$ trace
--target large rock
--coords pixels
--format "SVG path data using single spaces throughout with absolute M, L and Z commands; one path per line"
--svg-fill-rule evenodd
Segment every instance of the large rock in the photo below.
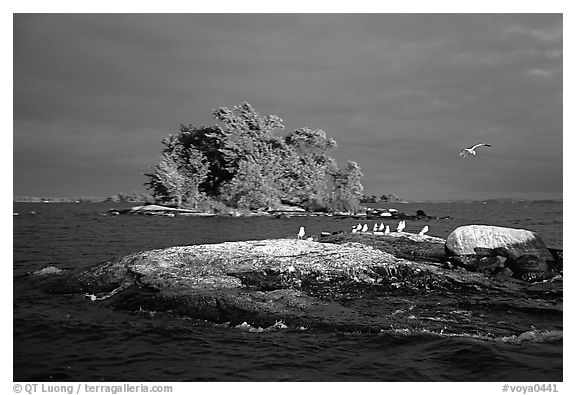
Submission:
M 392 306 L 380 306 L 377 314 L 366 315 L 353 307 L 354 301 L 363 304 L 362 295 L 368 292 L 384 293 L 405 292 L 411 293 L 449 287 L 453 284 L 480 284 L 484 279 L 477 274 L 443 270 L 440 265 L 405 260 L 370 246 L 352 242 L 337 244 L 290 239 L 234 242 L 176 247 L 135 253 L 118 260 L 104 263 L 86 269 L 58 275 L 47 288 L 50 292 L 86 294 L 92 301 L 130 310 L 168 311 L 214 322 L 255 323 L 261 326 L 272 325 L 279 320 L 296 325 L 323 327 L 352 328 L 359 330 L 389 327 Z
M 456 261 L 468 268 L 489 264 L 495 264 L 495 268 L 507 266 L 513 271 L 516 277 L 528 280 L 537 280 L 554 276 L 554 273 L 550 272 L 550 265 L 554 263 L 555 259 L 538 234 L 528 230 L 482 225 L 468 225 L 457 228 L 449 235 L 446 241 L 446 250 L 448 255 L 456 256 Z M 506 258 L 505 265 L 495 257 Z
M 484 225 L 468 225 L 459 227 L 450 234 L 446 241 L 446 246 L 449 252 L 453 255 L 468 255 L 477 254 L 478 250 L 496 250 L 508 258 L 516 259 L 524 255 L 535 255 L 545 260 L 553 260 L 552 255 L 538 234 L 527 230 L 501 227 Z
M 246 321 L 251 327 L 276 328 L 281 327 L 337 330 L 377 332 L 396 329 L 435 332 L 470 333 L 470 323 L 458 320 L 464 294 L 471 310 L 478 304 L 478 327 L 486 333 L 508 335 L 527 330 L 522 323 L 530 320 L 518 320 L 519 325 L 503 328 L 495 317 L 493 324 L 487 323 L 482 304 L 489 296 L 502 297 L 507 309 L 519 308 L 521 314 L 527 303 L 535 309 L 557 309 L 555 302 L 562 291 L 561 285 L 549 283 L 532 284 L 518 281 L 501 280 L 459 269 L 449 270 L 441 263 L 444 243 L 431 237 L 417 239 L 371 235 L 347 234 L 320 238 L 328 243 L 289 239 L 249 241 L 175 247 L 134 253 L 123 258 L 79 270 L 32 276 L 47 291 L 85 298 L 86 303 L 98 303 L 105 307 L 140 312 L 163 313 L 243 327 Z M 429 319 L 431 314 L 441 315 L 442 319 Z M 476 294 L 481 299 L 477 304 L 474 299 Z M 440 305 L 444 312 L 436 312 Z

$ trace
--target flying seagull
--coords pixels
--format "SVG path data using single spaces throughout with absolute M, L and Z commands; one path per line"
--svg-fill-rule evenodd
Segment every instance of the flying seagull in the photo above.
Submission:
M 460 153 L 459 156 L 463 158 L 467 157 L 469 154 L 476 155 L 476 153 L 475 149 L 482 146 L 491 147 L 493 147 L 489 144 L 485 144 L 481 143 L 472 146 L 468 148 L 464 148 Z

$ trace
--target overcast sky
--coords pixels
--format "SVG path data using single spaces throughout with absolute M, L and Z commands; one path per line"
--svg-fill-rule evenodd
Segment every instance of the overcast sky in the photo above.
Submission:
M 86 14 L 15 14 L 14 19 L 14 96 L 13 171 L 15 195 L 58 196 L 107 196 L 123 192 L 145 192 L 143 173 L 157 163 L 162 149 L 161 140 L 170 133 L 176 133 L 180 124 L 213 125 L 212 109 L 248 101 L 262 114 L 276 114 L 283 119 L 287 132 L 304 126 L 322 129 L 339 143 L 334 155 L 341 164 L 352 158 L 363 169 L 366 194 L 393 193 L 407 200 L 439 200 L 503 198 L 562 198 L 562 150 L 563 22 L 561 14 Z M 476 157 L 459 159 L 460 149 L 479 142 L 490 143 L 493 148 L 480 148 Z

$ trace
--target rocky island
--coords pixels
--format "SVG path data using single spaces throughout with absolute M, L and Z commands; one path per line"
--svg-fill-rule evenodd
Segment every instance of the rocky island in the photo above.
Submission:
M 537 313 L 562 314 L 562 256 L 560 251 L 550 252 L 533 232 L 519 234 L 501 229 L 492 247 L 485 247 L 480 241 L 475 253 L 460 253 L 452 242 L 436 237 L 397 232 L 384 235 L 365 233 L 328 235 L 315 241 L 291 239 L 275 239 L 183 246 L 139 252 L 85 269 L 42 276 L 45 289 L 52 292 L 81 295 L 89 303 L 99 303 L 109 308 L 164 313 L 233 326 L 242 325 L 258 330 L 280 325 L 295 328 L 347 331 L 425 330 L 436 333 L 480 336 L 515 336 L 531 329 L 524 317 L 505 326 L 489 319 L 491 309 L 485 308 L 485 298 L 500 300 L 503 309 L 509 309 L 512 316 Z M 464 227 L 457 229 L 457 235 L 468 232 L 467 240 L 494 229 Z M 516 241 L 505 238 L 504 233 L 516 237 Z

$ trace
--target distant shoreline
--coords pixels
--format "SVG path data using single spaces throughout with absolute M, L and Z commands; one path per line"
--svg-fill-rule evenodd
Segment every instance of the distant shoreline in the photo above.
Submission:
M 114 203 L 144 204 L 147 202 L 142 199 L 134 200 L 130 199 L 126 200 L 119 200 L 116 196 L 108 197 L 47 197 L 25 196 L 13 196 L 13 202 L 18 203 L 109 203 L 107 202 Z
M 106 197 L 48 197 L 26 196 L 13 196 L 13 203 L 116 203 L 139 204 L 152 204 L 144 200 L 119 200 L 116 196 Z M 432 200 L 404 201 L 368 203 L 362 203 L 362 205 L 368 206 L 372 204 L 421 204 L 444 203 L 471 203 L 484 202 L 488 203 L 509 202 L 547 202 L 562 203 L 564 198 L 554 199 L 539 199 L 517 198 L 494 198 L 490 199 L 465 199 L 443 200 Z

